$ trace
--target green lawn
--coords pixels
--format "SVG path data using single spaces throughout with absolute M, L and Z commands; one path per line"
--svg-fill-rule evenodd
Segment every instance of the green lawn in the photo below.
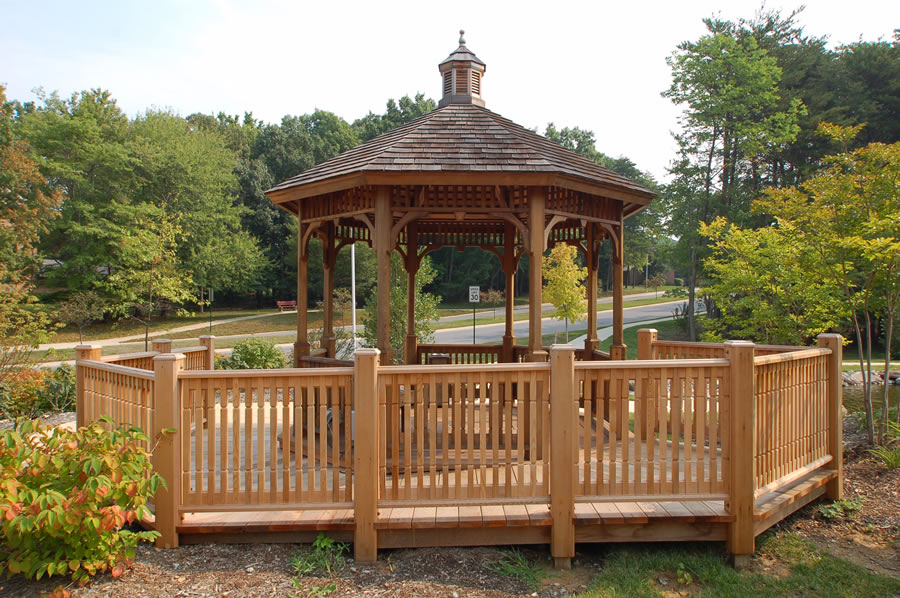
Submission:
M 679 324 L 673 320 L 667 320 L 645 325 L 640 325 L 629 327 L 624 329 L 624 341 L 627 347 L 627 359 L 632 360 L 637 359 L 637 333 L 640 328 L 654 328 L 658 330 L 658 338 L 668 340 L 688 340 L 686 333 L 682 330 Z M 600 342 L 600 350 L 608 352 L 612 342 L 611 337 Z
M 84 335 L 85 342 L 106 338 L 138 335 L 144 333 L 144 325 L 134 320 L 127 319 L 116 322 L 102 322 L 94 324 L 85 328 Z M 194 312 L 189 314 L 173 315 L 165 318 L 155 319 L 151 322 L 150 331 L 151 336 L 158 335 L 170 329 L 192 324 L 202 323 L 209 320 L 209 313 Z M 213 311 L 213 321 L 237 317 L 268 313 L 272 313 L 272 309 L 256 310 L 247 310 L 225 309 Z M 58 331 L 52 342 L 75 342 L 79 340 L 79 336 L 77 328 L 69 326 Z M 47 311 L 53 316 L 53 310 Z
M 736 570 L 726 564 L 720 543 L 703 544 L 675 543 L 663 545 L 612 545 L 606 550 L 604 564 L 586 592 L 580 593 L 580 597 L 603 598 L 623 597 L 656 598 L 663 596 L 708 596 L 722 598 L 771 598 L 776 596 L 847 597 L 897 596 L 900 591 L 900 580 L 876 574 L 845 560 L 835 557 L 796 535 L 767 533 L 757 540 L 758 550 L 754 565 L 746 570 Z M 763 568 L 762 563 L 775 564 Z

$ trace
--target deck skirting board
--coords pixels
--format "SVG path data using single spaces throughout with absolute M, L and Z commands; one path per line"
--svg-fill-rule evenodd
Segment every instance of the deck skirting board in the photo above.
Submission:
M 408 548 L 450 546 L 480 546 L 546 544 L 550 543 L 550 526 L 528 527 L 467 528 L 447 529 L 394 529 L 380 530 L 378 534 L 378 548 Z
M 576 526 L 575 533 L 575 541 L 581 543 L 644 542 L 692 541 L 724 541 L 727 537 L 727 524 L 719 523 L 663 521 L 644 524 L 594 525 L 584 525 Z

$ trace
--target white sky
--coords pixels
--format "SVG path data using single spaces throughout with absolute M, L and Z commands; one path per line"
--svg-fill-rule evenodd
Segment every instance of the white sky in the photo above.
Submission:
M 676 148 L 669 132 L 676 128 L 678 110 L 659 95 L 671 81 L 665 59 L 680 41 L 697 39 L 705 30 L 700 19 L 718 12 L 725 18 L 752 17 L 761 4 L 754 0 L 655 2 L 488 1 L 400 2 L 173 0 L 98 2 L 0 0 L 0 83 L 7 84 L 7 97 L 26 101 L 34 98 L 31 90 L 39 86 L 67 97 L 73 92 L 98 86 L 109 90 L 128 114 L 135 115 L 150 107 L 168 107 L 185 116 L 194 112 L 242 114 L 245 110 L 268 122 L 278 122 L 284 114 L 303 114 L 321 107 L 351 121 L 369 112 L 383 113 L 386 100 L 422 92 L 436 100 L 441 97 L 437 64 L 456 48 L 459 28 L 465 28 L 468 47 L 488 64 L 482 90 L 488 108 L 522 125 L 542 131 L 548 122 L 594 130 L 599 150 L 613 156 L 625 155 L 661 180 Z M 900 27 L 900 3 L 890 0 L 809 0 L 799 20 L 809 34 L 828 37 L 832 45 L 863 40 L 891 39 L 894 27 Z M 800 4 L 769 0 L 767 6 L 788 12 Z

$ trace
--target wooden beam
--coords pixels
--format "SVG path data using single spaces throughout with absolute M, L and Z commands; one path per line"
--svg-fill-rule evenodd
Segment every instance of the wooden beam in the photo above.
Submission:
M 378 381 L 379 351 L 375 349 L 358 349 L 355 355 L 353 382 L 353 402 L 356 419 L 366 425 L 354 426 L 355 438 L 355 448 L 353 452 L 354 502 L 354 518 L 355 522 L 354 543 L 354 556 L 357 561 L 365 563 L 375 562 L 377 558 L 378 534 L 376 527 L 378 512 L 377 508 L 379 455 L 378 446 Z
M 550 431 L 550 477 L 552 530 L 551 535 L 551 551 L 555 568 L 571 569 L 571 559 L 575 553 L 574 507 L 576 454 L 575 449 L 578 438 L 577 416 L 575 394 L 575 348 L 570 345 L 553 345 L 550 350 L 550 420 L 552 424 Z
M 417 229 L 415 221 L 410 221 L 406 224 L 407 230 L 407 247 L 405 259 L 405 268 L 407 272 L 407 328 L 404 346 L 405 350 L 405 361 L 408 365 L 417 363 L 417 339 L 415 329 L 416 289 L 416 277 L 421 259 L 418 252 L 417 235 Z
M 586 227 L 587 237 L 584 247 L 586 265 L 588 274 L 587 279 L 587 337 L 585 341 L 585 350 L 589 352 L 599 349 L 599 341 L 597 337 L 597 303 L 598 297 L 599 243 L 597 237 L 597 225 L 589 222 Z
M 514 362 L 514 350 L 515 344 L 514 325 L 515 274 L 519 260 L 515 254 L 515 226 L 508 221 L 505 225 L 504 249 L 501 261 L 505 279 L 505 328 L 504 332 L 502 361 L 508 363 Z
M 321 235 L 322 239 L 323 281 L 323 326 L 321 340 L 321 345 L 326 351 L 326 357 L 336 358 L 336 340 L 334 332 L 334 273 L 336 261 L 335 232 L 335 226 L 333 222 L 327 222 L 322 225 L 323 230 Z
M 302 206 L 297 207 L 301 210 L 298 215 L 297 236 L 297 339 L 294 345 L 294 367 L 299 367 L 301 358 L 310 354 L 310 346 L 308 340 L 308 248 L 305 242 L 308 238 L 307 231 L 308 225 L 302 220 Z
M 625 360 L 627 348 L 624 343 L 624 317 L 623 313 L 624 303 L 624 227 L 621 203 L 618 207 L 618 216 L 619 224 L 612 239 L 613 247 L 613 340 L 610 352 L 612 360 Z
M 821 334 L 817 337 L 819 347 L 831 349 L 831 354 L 828 358 L 827 367 L 827 422 L 828 426 L 827 443 L 832 460 L 831 467 L 837 471 L 837 477 L 829 482 L 825 492 L 828 499 L 835 500 L 842 500 L 843 470 L 842 464 L 843 446 L 842 425 L 843 421 L 842 400 L 842 345 L 843 337 L 838 334 Z
M 390 344 L 390 320 L 391 254 L 393 246 L 391 235 L 391 229 L 393 221 L 391 209 L 391 188 L 384 186 L 378 186 L 376 192 L 376 210 L 374 227 L 375 231 L 373 238 L 376 252 L 377 271 L 376 346 L 382 353 L 382 361 L 386 364 L 392 364 L 392 352 Z
M 545 234 L 545 219 L 546 189 L 542 187 L 528 187 L 529 216 L 528 230 L 529 247 L 529 361 L 547 361 L 547 356 L 542 347 L 542 263 L 543 259 Z
M 754 517 L 754 487 L 756 475 L 754 460 L 757 451 L 756 442 L 756 402 L 754 360 L 754 344 L 747 341 L 727 341 L 725 345 L 725 356 L 730 362 L 730 406 L 729 410 L 730 438 L 723 451 L 730 460 L 730 470 L 728 474 L 729 492 L 728 511 L 735 516 L 735 521 L 729 524 L 727 545 L 729 554 L 734 555 L 735 566 L 743 566 L 755 550 Z

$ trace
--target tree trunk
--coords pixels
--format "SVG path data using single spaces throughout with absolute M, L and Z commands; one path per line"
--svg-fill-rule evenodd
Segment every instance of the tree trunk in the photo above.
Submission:
M 696 273 L 697 265 L 696 250 L 691 250 L 691 267 L 689 275 L 689 281 L 688 290 L 689 294 L 688 303 L 686 309 L 689 329 L 688 331 L 689 337 L 692 342 L 696 342 L 697 336 L 695 313 L 696 281 Z

